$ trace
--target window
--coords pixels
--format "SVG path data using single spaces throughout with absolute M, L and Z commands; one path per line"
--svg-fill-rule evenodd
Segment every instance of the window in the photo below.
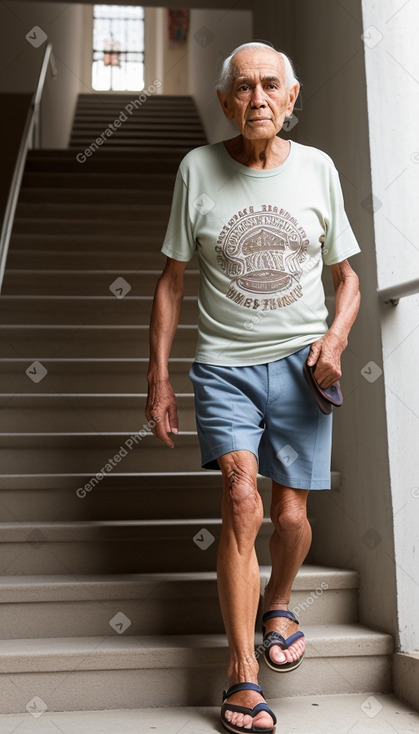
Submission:
M 101 5 L 95 4 L 93 8 L 93 46 L 92 85 L 93 89 L 103 91 L 142 90 L 144 86 L 144 8 L 139 6 Z

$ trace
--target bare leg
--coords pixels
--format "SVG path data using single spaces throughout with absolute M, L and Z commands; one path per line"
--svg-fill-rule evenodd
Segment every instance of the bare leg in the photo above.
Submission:
M 309 490 L 293 489 L 273 482 L 272 489 L 271 517 L 275 528 L 270 541 L 270 550 L 272 562 L 272 569 L 270 578 L 265 590 L 263 607 L 264 612 L 274 609 L 288 610 L 292 587 L 295 577 L 308 552 L 311 542 L 311 528 L 307 518 L 306 507 Z M 305 639 L 301 638 L 291 645 L 289 649 L 284 651 L 278 646 L 273 646 L 269 653 L 272 660 L 277 663 L 291 662 L 301 656 L 305 648 Z M 275 618 L 266 622 L 266 631 L 276 630 L 286 638 L 298 630 L 298 626 L 293 621 L 286 618 Z
M 263 508 L 256 481 L 257 469 L 257 461 L 252 452 L 242 450 L 223 455 L 218 460 L 223 476 L 222 529 L 219 546 L 217 566 L 217 574 L 220 603 L 229 645 L 230 655 L 228 671 L 230 686 L 245 681 L 257 683 L 259 666 L 254 653 L 254 630 L 260 592 L 259 568 L 255 551 L 254 543 L 263 518 Z M 240 726 L 249 726 L 252 722 L 255 727 L 271 729 L 273 724 L 271 716 L 266 712 L 261 712 L 253 719 L 248 715 L 227 710 L 226 717 L 231 723 Z M 252 708 L 264 699 L 256 691 L 241 691 L 228 698 L 227 702 Z

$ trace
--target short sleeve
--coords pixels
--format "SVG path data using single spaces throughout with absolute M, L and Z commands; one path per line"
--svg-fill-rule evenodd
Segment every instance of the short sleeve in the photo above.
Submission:
M 161 251 L 165 255 L 176 260 L 187 262 L 191 259 L 194 254 L 196 248 L 196 244 L 194 240 L 189 213 L 188 194 L 188 190 L 181 173 L 180 168 L 178 170 L 175 183 L 169 220 Z
M 325 217 L 325 227 L 326 233 L 323 242 L 323 262 L 329 266 L 338 263 L 359 252 L 360 248 L 354 234 L 345 211 L 342 191 L 338 173 L 332 162 L 330 168 L 329 203 L 329 212 L 327 217 Z

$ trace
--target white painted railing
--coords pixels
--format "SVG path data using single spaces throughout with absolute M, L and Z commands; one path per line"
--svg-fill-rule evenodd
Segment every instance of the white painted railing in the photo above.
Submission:
M 412 295 L 419 294 L 419 277 L 396 285 L 390 286 L 383 289 L 379 289 L 378 293 L 380 297 L 385 303 L 389 303 L 394 306 L 397 305 L 400 299 Z

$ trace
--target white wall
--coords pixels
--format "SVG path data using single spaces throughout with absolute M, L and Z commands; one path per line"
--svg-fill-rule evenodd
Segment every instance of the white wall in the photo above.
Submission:
M 15 2 L 8 7 L 4 2 L 0 6 L 0 24 L 3 30 L 0 54 L 0 91 L 30 91 L 34 89 L 47 42 L 52 42 L 58 71 L 58 79 L 52 80 L 48 75 L 41 107 L 42 147 L 66 147 L 68 142 L 77 95 L 81 85 L 80 72 L 81 68 L 80 51 L 80 41 L 83 29 L 82 16 L 82 6 L 78 4 Z M 35 26 L 39 26 L 47 36 L 46 42 L 36 48 L 26 40 L 26 34 Z
M 164 52 L 164 37 L 162 32 L 164 21 L 164 8 L 154 8 L 146 7 L 144 19 L 145 27 L 145 86 L 146 88 L 156 80 L 163 81 L 164 74 L 163 70 Z M 157 91 L 158 95 L 163 93 L 163 83 Z
M 180 45 L 169 41 L 167 7 L 145 7 L 145 87 L 154 83 L 158 79 L 161 83 L 158 93 L 168 95 L 189 95 L 189 60 L 190 34 L 185 44 Z
M 237 46 L 252 39 L 252 11 L 224 10 L 202 10 L 192 9 L 191 14 L 190 51 L 189 57 L 190 91 L 196 102 L 205 130 L 209 143 L 233 137 L 238 133 L 236 127 L 226 119 L 219 104 L 215 89 L 217 71 L 220 62 Z
M 393 0 L 363 0 L 364 27 L 369 30 L 368 44 L 365 49 L 373 190 L 381 205 L 374 214 L 379 287 L 385 287 L 419 276 L 418 204 L 419 200 L 419 147 L 418 128 L 419 106 L 418 88 L 419 80 L 419 57 L 417 51 L 417 41 L 419 33 L 419 3 L 402 4 Z M 419 295 L 402 299 L 397 307 L 382 306 L 383 365 L 389 445 L 389 460 L 394 512 L 394 518 L 389 520 L 394 526 L 396 552 L 395 557 L 401 651 L 419 650 L 419 383 Z

